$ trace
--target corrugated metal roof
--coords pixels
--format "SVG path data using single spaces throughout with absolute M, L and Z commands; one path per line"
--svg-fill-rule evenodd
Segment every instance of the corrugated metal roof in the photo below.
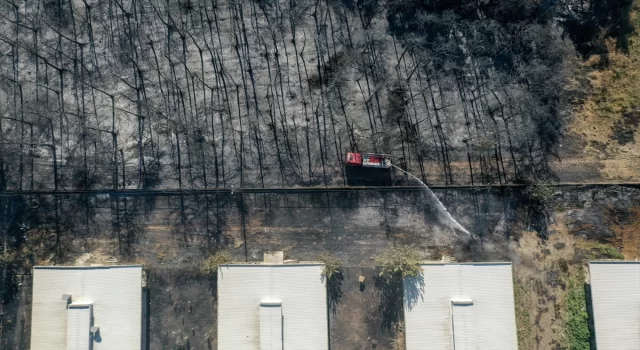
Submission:
M 67 325 L 67 331 L 66 350 L 91 350 L 90 343 L 90 332 L 92 313 L 92 308 L 91 304 L 72 304 L 68 306 Z
M 282 340 L 284 349 L 328 350 L 328 329 L 326 289 L 321 273 L 323 268 L 323 264 L 295 264 L 275 265 L 226 265 L 221 267 L 218 274 L 218 349 L 223 350 L 260 350 L 260 331 L 261 327 L 260 302 L 274 300 L 281 301 L 282 325 Z
M 261 301 L 260 306 L 260 350 L 283 350 L 282 327 L 283 320 L 282 313 L 282 307 L 281 303 L 270 302 L 266 303 Z
M 511 263 L 484 263 L 480 264 L 422 264 L 423 274 L 422 278 L 406 278 L 404 284 L 406 346 L 407 350 L 429 349 L 440 350 L 476 349 L 509 350 L 517 349 L 517 332 L 516 327 Z
M 454 350 L 473 350 L 475 346 L 475 326 L 473 323 L 474 319 L 473 314 L 473 303 L 468 304 L 452 305 L 453 330 L 454 338 Z
M 590 262 L 589 266 L 591 285 L 591 295 L 595 332 L 595 339 L 598 350 L 635 350 L 640 349 L 640 262 Z
M 100 327 L 99 337 L 93 344 L 93 350 L 136 350 L 141 348 L 141 286 L 142 266 L 61 267 L 35 267 L 33 271 L 33 295 L 31 337 L 31 350 L 59 350 L 67 348 L 67 328 L 68 320 L 67 301 L 61 297 L 65 294 L 69 294 L 73 303 L 81 303 L 93 304 L 94 325 Z

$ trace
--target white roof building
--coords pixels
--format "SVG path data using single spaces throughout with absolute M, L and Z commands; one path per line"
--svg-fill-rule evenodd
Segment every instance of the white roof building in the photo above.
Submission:
M 486 349 L 499 350 L 511 350 L 518 349 L 511 263 L 471 263 L 467 264 L 422 264 L 423 276 L 419 278 L 406 278 L 404 283 L 406 350 L 428 349 L 439 350 L 482 350 Z
M 596 346 L 598 350 L 636 350 L 640 348 L 640 262 L 606 262 L 590 262 L 589 266 L 591 289 L 591 298 L 593 313 Z
M 221 266 L 218 273 L 218 348 L 240 350 L 277 350 L 288 349 L 327 350 L 329 345 L 328 332 L 327 293 L 322 276 L 323 264 L 234 264 Z
M 142 320 L 142 266 L 63 267 L 59 266 L 40 266 L 33 269 L 33 292 L 31 338 L 31 350 L 141 350 Z

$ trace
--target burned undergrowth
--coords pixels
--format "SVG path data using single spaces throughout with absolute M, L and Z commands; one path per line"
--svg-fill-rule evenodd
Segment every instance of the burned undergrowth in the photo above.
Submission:
M 637 190 L 611 187 L 555 190 L 547 203 L 547 237 L 531 231 L 530 219 L 522 211 L 526 206 L 513 191 L 450 191 L 442 199 L 453 215 L 468 227 L 483 227 L 484 231 L 475 231 L 478 239 L 460 240 L 431 220 L 420 193 L 363 191 L 356 193 L 332 192 L 322 193 L 256 194 L 238 193 L 210 198 L 208 211 L 201 195 L 178 195 L 126 198 L 126 213 L 112 210 L 115 198 L 68 196 L 58 198 L 60 245 L 56 246 L 55 200 L 50 197 L 14 199 L 12 220 L 2 223 L 11 226 L 15 239 L 6 237 L 19 253 L 8 264 L 3 260 L 11 277 L 4 282 L 14 297 L 3 304 L 5 309 L 3 344 L 12 349 L 14 339 L 28 339 L 28 304 L 24 304 L 25 289 L 30 285 L 18 274 L 27 273 L 33 264 L 82 264 L 143 263 L 149 276 L 152 303 L 159 303 L 152 311 L 151 334 L 164 333 L 158 337 L 151 337 L 152 346 L 187 341 L 193 348 L 215 343 L 215 314 L 188 314 L 189 307 L 215 311 L 215 283 L 211 276 L 200 271 L 203 261 L 222 249 L 227 250 L 234 261 L 261 261 L 263 251 L 283 250 L 286 258 L 301 261 L 316 260 L 321 253 L 329 252 L 344 265 L 327 280 L 332 347 L 350 347 L 375 341 L 379 348 L 389 348 L 403 340 L 403 307 L 419 294 L 419 285 L 413 294 L 403 285 L 402 274 L 379 273 L 384 269 L 373 270 L 373 265 L 405 266 L 375 262 L 391 244 L 400 249 L 412 245 L 419 254 L 407 261 L 433 260 L 480 261 L 512 260 L 519 293 L 517 309 L 528 311 L 517 318 L 528 345 L 538 336 L 541 345 L 561 342 L 559 334 L 564 334 L 565 296 L 569 287 L 567 276 L 587 259 L 636 257 L 640 240 L 633 225 L 638 197 Z M 119 216 L 135 222 L 128 225 L 135 239 L 124 239 L 128 224 L 121 220 L 119 237 L 114 221 Z M 165 335 L 167 327 L 181 322 L 183 316 L 185 324 L 175 336 Z M 10 201 L 3 197 L 4 213 Z M 94 207 L 78 211 L 86 203 Z M 202 330 L 195 334 L 189 332 L 191 328 Z M 123 211 L 125 198 L 119 199 Z M 58 247 L 64 254 L 57 257 Z

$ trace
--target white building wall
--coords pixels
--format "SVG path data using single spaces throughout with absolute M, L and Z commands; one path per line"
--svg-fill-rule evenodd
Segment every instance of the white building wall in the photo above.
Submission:
M 405 280 L 405 312 L 406 346 L 407 350 L 458 350 L 454 342 L 465 349 L 486 350 L 517 350 L 517 336 L 513 290 L 512 267 L 510 263 L 484 263 L 482 264 L 423 264 L 423 278 L 409 278 Z M 454 339 L 453 322 L 453 300 L 468 300 L 472 301 L 472 305 L 459 310 L 455 314 L 463 319 L 456 319 L 455 324 L 463 328 L 457 339 Z
M 640 350 L 640 262 L 591 262 L 589 266 L 591 285 L 591 298 L 592 302 L 596 344 L 598 350 Z
M 100 328 L 98 341 L 93 341 L 93 350 L 137 350 L 141 348 L 141 298 L 142 266 L 72 267 L 35 267 L 33 271 L 33 293 L 31 343 L 31 350 L 66 350 L 68 313 L 66 301 L 62 299 L 62 294 L 71 294 L 73 303 L 82 303 L 93 304 L 94 325 Z
M 260 350 L 260 301 L 276 300 L 281 301 L 283 344 L 283 349 L 328 350 L 327 291 L 321 276 L 323 265 L 319 264 L 271 265 L 258 264 L 254 265 L 226 265 L 221 267 L 218 274 L 218 350 Z

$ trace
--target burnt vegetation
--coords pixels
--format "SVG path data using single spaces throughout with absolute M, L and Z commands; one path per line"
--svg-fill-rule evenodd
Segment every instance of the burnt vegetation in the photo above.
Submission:
M 393 154 L 406 169 L 429 181 L 443 183 L 499 183 L 520 182 L 547 176 L 549 158 L 555 156 L 567 108 L 563 94 L 567 62 L 577 47 L 582 54 L 602 53 L 604 37 L 616 36 L 622 43 L 631 30 L 628 18 L 630 2 L 500 1 L 236 1 L 106 1 L 7 1 L 2 4 L 0 96 L 4 102 L 0 120 L 0 189 L 23 190 L 45 189 L 267 187 L 271 186 L 344 184 L 341 162 L 346 151 L 370 151 Z

